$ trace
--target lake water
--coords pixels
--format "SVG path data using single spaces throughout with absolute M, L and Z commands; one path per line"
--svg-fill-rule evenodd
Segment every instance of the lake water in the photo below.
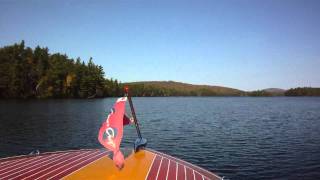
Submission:
M 143 137 L 148 138 L 148 147 L 170 154 L 205 168 L 228 179 L 320 179 L 320 97 L 270 97 L 266 98 L 242 97 L 172 97 L 162 98 L 133 98 Z M 76 100 L 0 100 L 0 157 L 23 154 L 27 154 L 33 150 L 37 149 L 41 152 L 85 148 L 102 148 L 97 139 L 98 129 L 115 101 L 115 98 L 104 98 L 106 99 Z M 124 139 L 122 145 L 126 147 L 133 147 L 132 143 L 137 136 L 134 126 L 125 127 Z

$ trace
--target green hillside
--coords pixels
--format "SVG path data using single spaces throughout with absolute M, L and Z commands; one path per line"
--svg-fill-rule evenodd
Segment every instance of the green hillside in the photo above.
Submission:
M 200 85 L 194 85 L 185 83 L 170 81 L 146 81 L 142 82 L 138 82 L 124 83 L 124 85 L 129 87 L 133 96 L 240 96 L 245 95 L 245 92 L 240 90 L 231 88 L 218 86 Z
M 269 89 L 258 90 L 247 92 L 246 93 L 247 96 L 254 96 L 254 97 L 258 96 L 262 97 L 273 96 L 284 96 L 284 93 L 287 91 L 282 89 L 276 88 L 267 88 Z

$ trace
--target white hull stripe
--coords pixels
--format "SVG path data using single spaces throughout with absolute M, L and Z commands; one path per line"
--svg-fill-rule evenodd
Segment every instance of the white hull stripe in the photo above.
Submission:
M 106 154 L 106 152 L 100 152 L 100 153 L 93 156 L 88 159 L 85 159 L 85 160 L 78 163 L 62 171 L 61 171 L 53 176 L 47 179 L 53 179 L 55 177 L 60 175 L 61 174 L 62 174 L 67 171 L 81 164 L 82 163 L 89 161 L 90 161 L 101 155 Z M 101 157 L 95 160 L 93 161 L 95 161 L 101 158 Z
M 37 171 L 37 172 L 26 177 L 23 177 L 23 179 L 33 179 L 38 176 L 35 175 L 37 175 L 47 171 L 48 170 L 53 168 L 54 167 L 60 167 L 58 166 L 64 163 L 70 161 L 68 162 L 72 161 L 70 162 L 77 160 L 78 157 L 80 156 L 80 157 L 84 155 L 85 153 L 85 155 L 91 153 L 89 150 L 88 152 L 80 153 L 79 152 L 76 156 L 75 154 L 72 158 L 65 159 L 65 160 L 58 163 L 53 166 L 50 166 L 44 169 L 42 169 L 39 171 Z M 53 170 L 55 170 L 54 168 Z
M 43 156 L 39 157 L 31 158 L 28 160 L 24 162 L 21 162 L 15 165 L 7 167 L 1 170 L 0 176 L 4 176 L 2 175 L 7 174 L 16 170 L 19 169 L 30 166 L 31 165 L 36 164 L 43 161 L 49 160 L 54 158 L 59 154 L 55 154 L 57 155 Z
M 150 150 L 148 150 L 156 156 L 160 156 L 161 158 L 161 163 L 159 164 L 159 168 L 156 170 L 158 170 L 157 175 L 156 177 L 158 178 L 159 173 L 161 166 L 163 162 L 163 159 L 167 159 L 172 162 L 176 162 L 176 175 L 175 173 L 176 180 L 180 179 L 179 178 L 179 165 L 183 166 L 182 167 L 182 170 L 185 178 L 183 179 L 187 180 L 192 179 L 196 180 L 196 173 L 200 175 L 202 178 L 203 179 L 221 179 L 221 178 L 210 172 L 201 168 L 184 161 L 173 157 L 156 151 Z M 168 176 L 169 170 L 170 172 L 171 167 L 169 166 L 167 174 L 167 179 L 172 179 Z M 204 170 L 205 173 L 206 171 L 206 174 L 204 174 L 198 171 L 197 169 Z M 211 178 L 207 177 L 207 173 L 215 177 Z M 150 170 L 147 175 L 147 178 L 150 174 Z M 188 169 L 188 174 L 187 172 Z M 172 168 L 174 168 L 173 166 Z M 182 173 L 181 171 L 180 173 Z
M 61 154 L 50 159 L 46 159 L 46 160 L 39 163 L 37 163 L 31 166 L 29 166 L 26 168 L 18 168 L 21 170 L 15 171 L 14 172 L 3 177 L 1 178 L 7 178 L 14 175 L 19 173 L 19 177 L 20 176 L 24 174 L 29 172 L 30 171 L 35 170 L 35 168 L 37 169 L 41 168 L 41 167 L 56 161 L 61 159 L 61 155 L 62 157 L 62 158 L 66 155 L 70 153 L 65 153 L 67 154 Z M 25 172 L 22 171 L 25 171 L 26 170 L 30 170 Z M 51 160 L 54 159 L 54 161 Z M 24 172 L 22 173 L 20 172 Z
M 39 179 L 46 176 L 50 174 L 53 174 L 53 172 L 60 172 L 58 171 L 68 166 L 73 163 L 80 161 L 90 156 L 95 155 L 100 152 L 95 151 L 97 152 L 91 153 L 85 156 L 80 158 L 68 163 L 63 165 L 64 166 L 60 166 L 59 168 L 52 169 L 54 170 L 48 172 L 41 176 L 36 178 L 37 179 Z M 47 177 L 46 179 L 48 179 Z

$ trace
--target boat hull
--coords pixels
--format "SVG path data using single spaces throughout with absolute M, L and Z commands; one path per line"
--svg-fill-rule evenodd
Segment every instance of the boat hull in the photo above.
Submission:
M 179 159 L 157 151 L 150 149 L 141 150 L 135 154 L 133 150 L 125 150 L 125 166 L 120 170 L 115 166 L 111 158 L 112 154 L 111 152 L 104 149 L 84 149 L 82 150 L 60 151 L 58 152 L 44 153 L 37 155 L 30 155 L 5 158 L 0 159 L 0 179 L 113 179 L 117 180 L 126 179 L 145 179 L 150 180 L 159 179 L 172 179 L 177 180 L 184 179 L 200 180 L 217 179 L 221 179 L 220 177 L 204 169 Z

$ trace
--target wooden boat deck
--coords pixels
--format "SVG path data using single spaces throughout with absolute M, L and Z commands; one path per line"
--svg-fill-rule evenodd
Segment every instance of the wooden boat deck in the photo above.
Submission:
M 125 159 L 125 164 L 124 168 L 120 170 L 115 167 L 110 156 L 112 153 L 104 149 L 89 149 L 85 150 L 75 150 L 46 153 L 35 155 L 18 156 L 0 159 L 0 179 L 83 179 L 133 179 L 156 180 L 196 180 L 221 179 L 220 177 L 208 171 L 179 159 L 173 157 L 150 149 L 142 150 L 137 153 L 130 151 Z

